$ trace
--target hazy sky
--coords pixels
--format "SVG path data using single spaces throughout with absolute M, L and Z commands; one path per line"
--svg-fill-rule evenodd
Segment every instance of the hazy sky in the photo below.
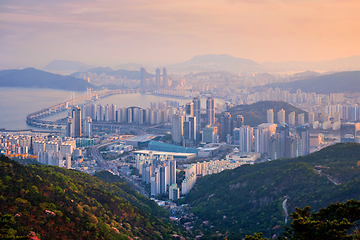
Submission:
M 82 0 L 78 1 L 70 0 L 0 0 L 0 67 L 32 66 L 42 68 L 53 59 L 61 59 L 79 61 L 89 64 L 104 66 L 115 66 L 120 63 L 165 64 L 187 61 L 195 55 L 224 53 L 237 57 L 250 59 L 258 62 L 271 61 L 310 61 L 327 60 L 354 55 L 360 55 L 360 0 Z

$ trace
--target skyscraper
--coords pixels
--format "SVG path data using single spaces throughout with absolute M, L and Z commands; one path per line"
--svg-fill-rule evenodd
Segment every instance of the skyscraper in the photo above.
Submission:
M 92 119 L 90 117 L 86 117 L 84 121 L 84 136 L 87 137 L 91 137 L 92 135 Z
M 302 114 L 298 114 L 298 125 L 304 125 L 305 123 L 305 122 L 304 118 L 305 120 L 304 113 L 300 113 Z
M 253 128 L 249 126 L 241 126 L 239 130 L 239 150 L 243 152 L 250 152 L 252 151 L 253 143 Z
M 74 126 L 74 137 L 81 137 L 82 133 L 82 124 L 81 119 L 82 121 L 81 114 L 81 110 L 78 106 L 74 107 L 72 111 L 72 115 Z
M 196 131 L 199 132 L 200 132 L 201 125 L 200 124 L 201 112 L 200 114 L 201 104 L 200 99 L 198 97 L 194 97 L 196 98 L 193 98 L 194 108 L 194 115 L 196 118 Z
M 244 126 L 244 117 L 242 115 L 238 115 L 236 119 L 236 124 L 237 122 L 236 127 L 239 128 L 241 127 Z
M 300 137 L 302 141 L 302 146 L 303 148 L 301 156 L 302 154 L 302 156 L 306 155 L 310 153 L 310 137 L 309 128 L 308 124 L 306 124 L 299 126 L 297 129 L 297 133 Z
M 165 88 L 169 86 L 168 81 L 167 71 L 166 68 L 163 68 L 163 87 Z
M 288 116 L 288 121 L 289 125 L 294 126 L 295 126 L 295 112 L 291 112 Z
M 156 89 L 160 89 L 161 88 L 160 79 L 160 70 L 158 67 L 156 70 Z
M 142 67 L 141 69 L 140 67 L 140 74 L 141 72 L 140 81 L 140 88 L 141 90 L 145 90 L 146 88 L 146 69 Z
M 279 124 L 284 123 L 285 123 L 285 111 L 286 110 L 282 109 L 278 111 L 277 115 L 277 119 Z
M 228 135 L 232 135 L 232 131 L 233 131 L 232 125 L 231 114 L 229 112 L 225 112 L 224 116 L 221 120 L 222 130 L 222 140 L 225 141 L 226 141 Z
M 187 103 L 185 107 L 185 110 L 186 116 L 190 116 L 193 117 L 194 115 L 194 103 L 192 102 L 188 103 Z
M 207 122 L 207 125 L 211 125 L 215 124 L 215 108 L 214 99 L 212 97 L 208 97 L 206 103 Z
M 183 116 L 178 114 L 174 114 L 173 116 L 172 123 L 172 140 L 175 142 L 179 143 L 182 141 L 183 135 Z
M 192 117 L 188 115 L 186 116 L 186 120 L 183 124 L 183 133 L 184 139 L 195 140 L 196 140 L 196 117 Z
M 272 123 L 270 124 L 274 123 L 274 116 L 273 109 L 268 109 L 267 112 L 267 123 Z
M 176 183 L 176 160 L 171 160 L 170 163 L 170 182 L 169 184 L 171 185 L 175 183 Z
M 72 117 L 70 116 L 67 117 L 66 128 L 66 136 L 69 137 L 74 137 L 74 121 Z

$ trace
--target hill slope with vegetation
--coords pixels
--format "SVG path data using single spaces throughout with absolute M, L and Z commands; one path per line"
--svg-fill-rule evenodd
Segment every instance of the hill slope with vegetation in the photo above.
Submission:
M 295 211 L 296 207 L 302 208 L 309 205 L 315 211 L 332 203 L 343 202 L 349 199 L 360 200 L 360 144 L 338 144 L 309 155 L 292 159 L 284 159 L 252 165 L 244 165 L 233 170 L 227 170 L 220 173 L 206 176 L 198 179 L 193 189 L 186 195 L 184 202 L 190 204 L 193 213 L 202 220 L 197 223 L 198 228 L 207 236 L 216 235 L 216 230 L 228 235 L 228 239 L 238 239 L 255 232 L 263 232 L 266 237 L 282 234 L 284 226 L 288 225 L 291 221 L 290 217 L 286 217 L 283 205 L 284 203 L 289 213 Z M 289 221 L 285 224 L 285 218 Z
M 289 90 L 290 92 L 294 92 L 298 89 L 300 89 L 304 92 L 314 92 L 318 94 L 322 94 L 339 93 L 343 92 L 346 93 L 351 93 L 360 92 L 360 83 L 359 85 L 360 77 L 360 71 L 347 71 L 345 72 L 341 72 L 330 74 L 320 76 L 303 80 L 301 80 L 285 83 L 277 83 L 273 84 L 265 85 L 265 87 L 274 87 L 272 88 L 278 87 L 284 90 Z
M 128 187 L 125 182 L 118 182 L 114 184 L 107 183 L 93 176 L 76 171 L 56 167 L 36 165 L 23 166 L 11 160 L 4 156 L 0 156 L 0 215 L 1 221 L 0 238 L 7 236 L 27 236 L 31 230 L 38 234 L 41 239 L 130 239 L 134 238 L 143 239 L 176 239 L 185 234 L 180 228 L 168 219 L 168 213 L 152 201 L 142 196 Z
M 305 113 L 305 121 L 307 121 L 307 112 L 295 107 L 292 105 L 285 102 L 279 101 L 260 101 L 253 104 L 247 105 L 238 105 L 229 109 L 229 110 L 225 112 L 230 112 L 231 116 L 232 116 L 232 120 L 236 120 L 237 115 L 242 115 L 244 118 L 245 124 L 254 127 L 260 124 L 267 122 L 267 109 L 273 109 L 274 113 L 274 122 L 277 122 L 277 112 L 282 109 L 286 110 L 285 111 L 285 118 L 288 122 L 288 114 L 293 111 L 296 113 L 296 117 L 299 113 Z M 222 113 L 216 116 L 220 119 L 224 114 L 224 112 Z M 297 121 L 297 116 L 295 120 Z

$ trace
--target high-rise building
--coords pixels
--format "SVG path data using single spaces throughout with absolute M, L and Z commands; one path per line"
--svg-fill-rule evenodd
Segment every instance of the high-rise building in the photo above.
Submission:
M 255 140 L 254 146 L 255 150 L 255 152 L 258 152 L 262 154 L 267 154 L 268 152 L 268 144 L 270 139 L 272 135 L 276 133 L 276 124 L 266 123 L 259 125 L 255 130 L 254 132 Z
M 288 138 L 290 134 L 289 127 L 290 126 L 285 123 L 284 123 L 277 125 L 276 133 L 277 132 L 280 136 L 281 146 L 280 144 L 281 152 L 277 155 L 280 157 L 286 157 L 287 155 L 287 149 L 286 144 L 287 138 Z
M 200 98 L 196 97 L 194 99 L 193 97 L 194 111 L 194 115 L 196 118 L 196 128 L 197 132 L 200 132 L 201 125 L 200 124 L 201 112 L 200 114 L 201 106 Z
M 239 130 L 239 151 L 244 152 L 251 152 L 253 147 L 253 128 L 249 126 L 241 126 Z
M 231 137 L 233 131 L 232 124 L 231 114 L 229 112 L 225 112 L 224 115 L 221 120 L 222 130 L 222 141 L 226 141 L 227 140 L 227 136 L 230 135 Z
M 91 116 L 90 117 L 95 121 L 96 121 L 97 113 L 97 108 L 96 104 L 92 104 L 91 107 Z
M 165 88 L 169 86 L 167 72 L 166 68 L 163 68 L 163 87 Z
M 282 152 L 281 143 L 281 137 L 279 133 L 275 133 L 274 136 L 273 134 L 269 140 L 268 153 L 268 157 L 273 160 L 278 159 L 282 157 L 281 150 Z
M 297 133 L 300 137 L 302 141 L 302 149 L 303 147 L 302 153 L 301 155 L 303 156 L 309 154 L 310 152 L 310 135 L 309 128 L 308 124 L 306 124 L 299 126 L 297 129 Z
M 72 117 L 70 116 L 67 117 L 66 128 L 66 136 L 69 137 L 74 137 L 74 121 Z
M 182 142 L 183 134 L 183 116 L 178 114 L 174 114 L 173 116 L 172 123 L 172 139 L 173 141 L 178 143 Z
M 185 110 L 186 116 L 190 116 L 193 117 L 194 115 L 194 103 L 192 102 L 188 103 L 187 103 L 185 107 Z
M 140 88 L 141 90 L 145 90 L 146 88 L 146 69 L 142 67 L 141 69 L 140 67 Z
M 268 109 L 267 112 L 267 123 L 269 123 L 273 124 L 274 122 L 274 116 L 273 109 Z
M 160 77 L 160 70 L 158 67 L 156 70 L 156 89 L 160 89 L 161 88 Z
M 184 139 L 195 140 L 196 140 L 197 133 L 196 128 L 196 117 L 186 116 L 186 120 L 183 124 L 183 135 Z
M 176 160 L 171 160 L 170 163 L 170 179 L 169 184 L 171 185 L 175 183 L 176 183 Z
M 244 117 L 242 115 L 238 115 L 236 119 L 236 127 L 239 128 L 243 126 L 244 126 L 245 122 L 244 124 Z
M 86 117 L 84 121 L 84 135 L 85 137 L 89 137 L 89 139 L 92 135 L 92 119 L 90 117 Z
M 207 125 L 211 125 L 215 124 L 215 106 L 214 99 L 212 97 L 208 97 L 206 103 L 207 122 Z
M 127 111 L 127 123 L 132 123 L 133 121 L 133 115 L 132 111 L 133 109 L 132 108 L 128 108 Z
M 217 133 L 218 131 L 216 126 L 206 125 L 202 132 L 202 142 L 207 143 L 216 143 L 217 141 Z
M 72 115 L 74 126 L 74 137 L 81 137 L 82 133 L 82 125 L 81 110 L 78 106 L 74 107 L 72 111 Z
M 300 113 L 302 114 L 298 114 L 298 125 L 304 125 L 305 124 L 305 120 L 304 113 Z
M 294 158 L 300 156 L 302 156 L 303 148 L 303 142 L 299 135 L 289 135 L 291 136 L 287 137 L 286 146 L 287 152 L 286 157 L 290 158 Z
M 167 190 L 167 186 L 166 183 L 168 182 L 167 175 L 167 171 L 169 171 L 168 167 L 165 165 L 161 166 L 160 166 L 159 170 L 160 176 L 160 194 L 165 194 Z
M 288 121 L 289 125 L 294 126 L 295 126 L 295 112 L 291 112 L 288 116 Z
M 308 122 L 311 126 L 315 121 L 315 116 L 314 112 L 309 112 L 308 115 Z
M 277 119 L 279 124 L 284 123 L 285 123 L 285 111 L 286 110 L 282 109 L 278 111 L 277 115 Z

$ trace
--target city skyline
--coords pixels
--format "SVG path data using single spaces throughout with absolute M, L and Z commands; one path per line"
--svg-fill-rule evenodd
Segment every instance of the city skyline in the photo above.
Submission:
M 41 68 L 51 61 L 57 59 L 74 60 L 97 66 L 113 66 L 117 64 L 136 62 L 142 64 L 169 64 L 187 61 L 196 55 L 211 54 L 228 54 L 236 57 L 250 59 L 260 63 L 270 61 L 320 61 L 360 55 L 360 51 L 358 27 L 360 3 L 354 0 L 342 1 L 285 1 L 281 0 L 269 1 L 247 1 L 243 0 L 231 1 L 184 1 L 180 2 L 164 1 L 156 1 L 148 2 L 139 0 L 137 1 L 109 1 L 105 2 L 95 1 L 63 1 L 59 3 L 43 3 L 39 1 L 9 1 L 2 4 L 2 13 L 0 29 L 2 33 L 0 63 L 1 67 L 11 67 L 32 66 Z

